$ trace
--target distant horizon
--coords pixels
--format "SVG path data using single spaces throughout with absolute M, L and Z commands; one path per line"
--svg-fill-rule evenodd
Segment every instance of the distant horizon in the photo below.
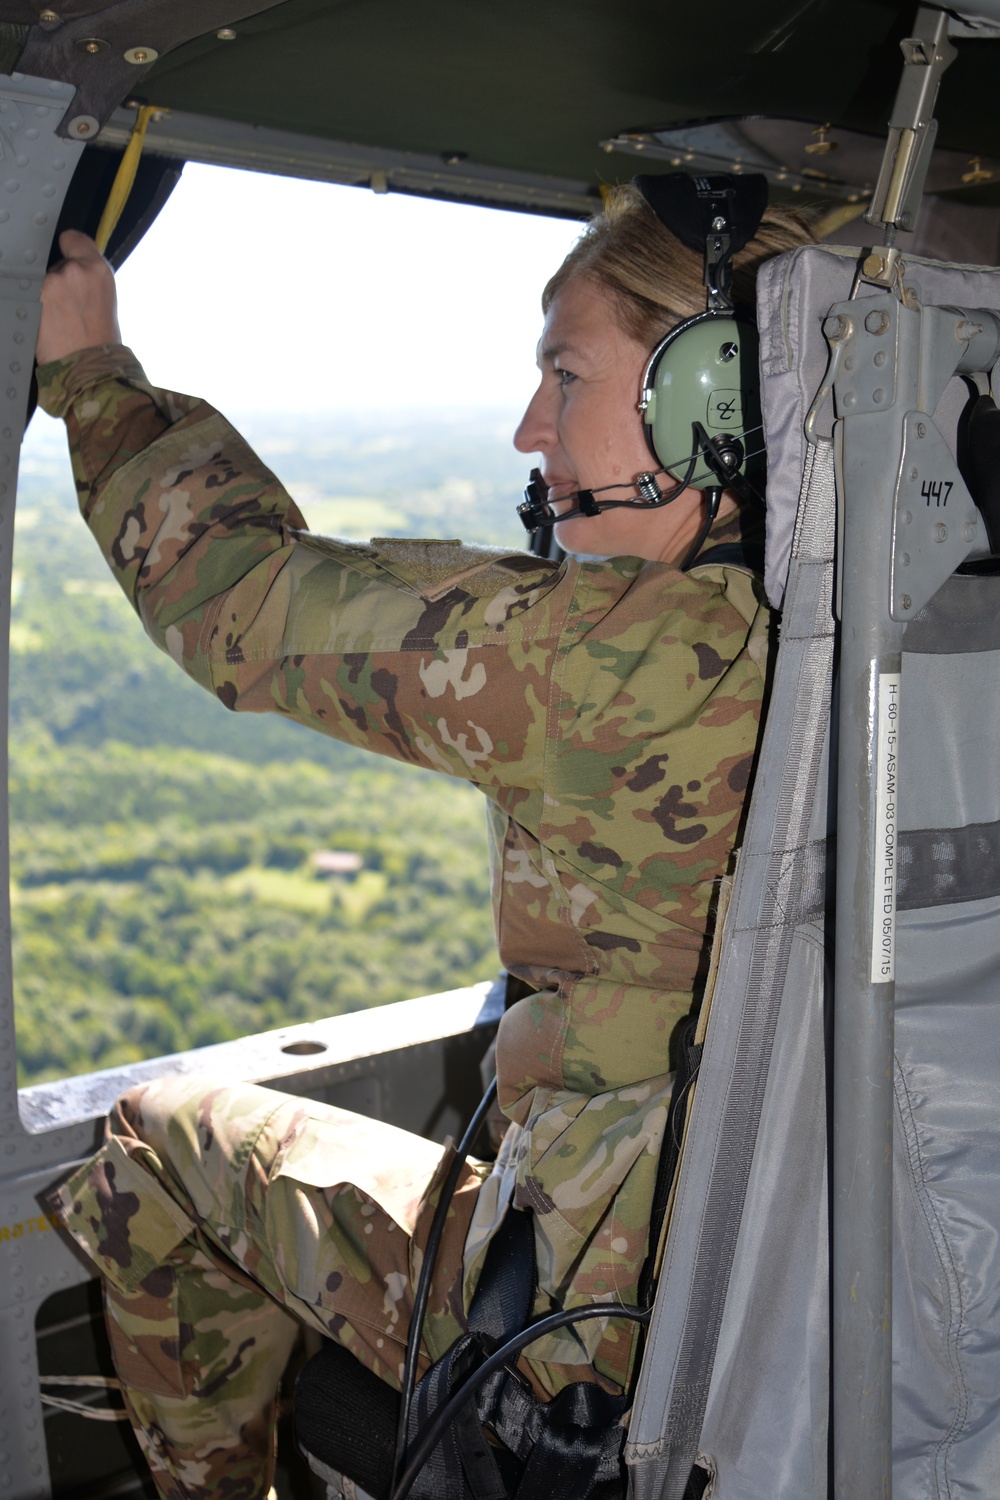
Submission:
M 486 406 L 460 409 L 403 408 L 384 416 L 369 408 L 339 408 L 328 412 L 318 409 L 297 412 L 245 409 L 236 414 L 220 409 L 251 442 L 259 445 L 266 463 L 273 460 L 281 479 L 281 451 L 275 451 L 275 440 L 283 445 L 298 436 L 312 444 L 327 430 L 332 438 L 349 449 L 352 432 L 367 445 L 381 432 L 388 437 L 425 437 L 429 444 L 460 443 L 465 436 L 487 440 L 507 450 L 511 473 L 526 483 L 533 459 L 515 451 L 512 438 L 521 412 Z M 21 453 L 21 468 L 28 473 L 35 463 L 65 459 L 65 479 L 70 483 L 70 468 L 65 428 L 61 419 L 53 419 L 39 409 L 27 429 Z
M 309 528 L 319 533 L 366 541 L 376 535 L 446 535 L 491 545 L 522 547 L 526 540 L 516 512 L 531 465 L 530 457 L 516 453 L 510 440 L 516 418 L 494 407 L 459 411 L 397 410 L 383 417 L 374 412 L 243 412 L 237 421 L 241 431 L 302 510 Z M 77 509 L 64 426 L 39 412 L 31 422 L 22 451 L 18 501 L 18 536 L 38 523 L 39 513 L 53 501 L 68 515 Z

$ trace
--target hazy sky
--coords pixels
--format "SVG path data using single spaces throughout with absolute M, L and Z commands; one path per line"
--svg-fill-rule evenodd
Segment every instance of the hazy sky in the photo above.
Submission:
M 157 222 L 119 275 L 122 336 L 138 354 L 155 384 L 204 396 L 236 419 L 242 412 L 346 409 L 497 408 L 516 413 L 534 387 L 534 349 L 541 325 L 540 288 L 580 231 L 576 223 L 190 164 Z

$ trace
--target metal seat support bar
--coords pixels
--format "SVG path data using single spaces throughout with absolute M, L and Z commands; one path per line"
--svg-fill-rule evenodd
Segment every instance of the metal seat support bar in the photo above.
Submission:
M 833 1393 L 835 1494 L 839 1500 L 888 1500 L 891 1488 L 893 1012 L 899 799 L 906 796 L 906 708 L 901 700 L 902 630 L 975 546 L 984 546 L 985 529 L 934 415 L 953 375 L 990 371 L 1000 348 L 1000 322 L 989 310 L 920 306 L 911 288 L 836 304 L 824 325 L 832 354 L 832 381 L 839 419 L 835 431 L 841 526 L 840 566 L 841 638 L 837 822 L 837 915 L 834 1014 L 833 1225 Z

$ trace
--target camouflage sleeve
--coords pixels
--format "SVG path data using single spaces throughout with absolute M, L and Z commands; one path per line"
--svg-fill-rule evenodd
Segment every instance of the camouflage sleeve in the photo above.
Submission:
M 548 677 L 567 606 L 555 566 L 523 553 L 502 554 L 449 542 L 378 541 L 364 546 L 311 536 L 288 494 L 229 424 L 207 403 L 154 389 L 129 350 L 107 345 L 46 366 L 39 371 L 40 400 L 48 412 L 66 419 L 82 514 L 152 639 L 229 709 L 277 711 L 352 743 L 486 785 L 534 785 L 542 768 Z

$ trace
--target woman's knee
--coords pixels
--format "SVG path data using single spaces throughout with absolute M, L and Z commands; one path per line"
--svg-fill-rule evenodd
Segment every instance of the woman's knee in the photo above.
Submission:
M 243 1222 L 243 1197 L 247 1167 L 269 1119 L 290 1107 L 301 1110 L 301 1102 L 257 1085 L 243 1084 L 220 1088 L 210 1077 L 184 1075 L 161 1078 L 134 1088 L 120 1098 L 109 1115 L 108 1131 L 110 1135 L 136 1140 L 155 1154 L 163 1178 L 175 1181 L 200 1215 L 210 1222 Z

